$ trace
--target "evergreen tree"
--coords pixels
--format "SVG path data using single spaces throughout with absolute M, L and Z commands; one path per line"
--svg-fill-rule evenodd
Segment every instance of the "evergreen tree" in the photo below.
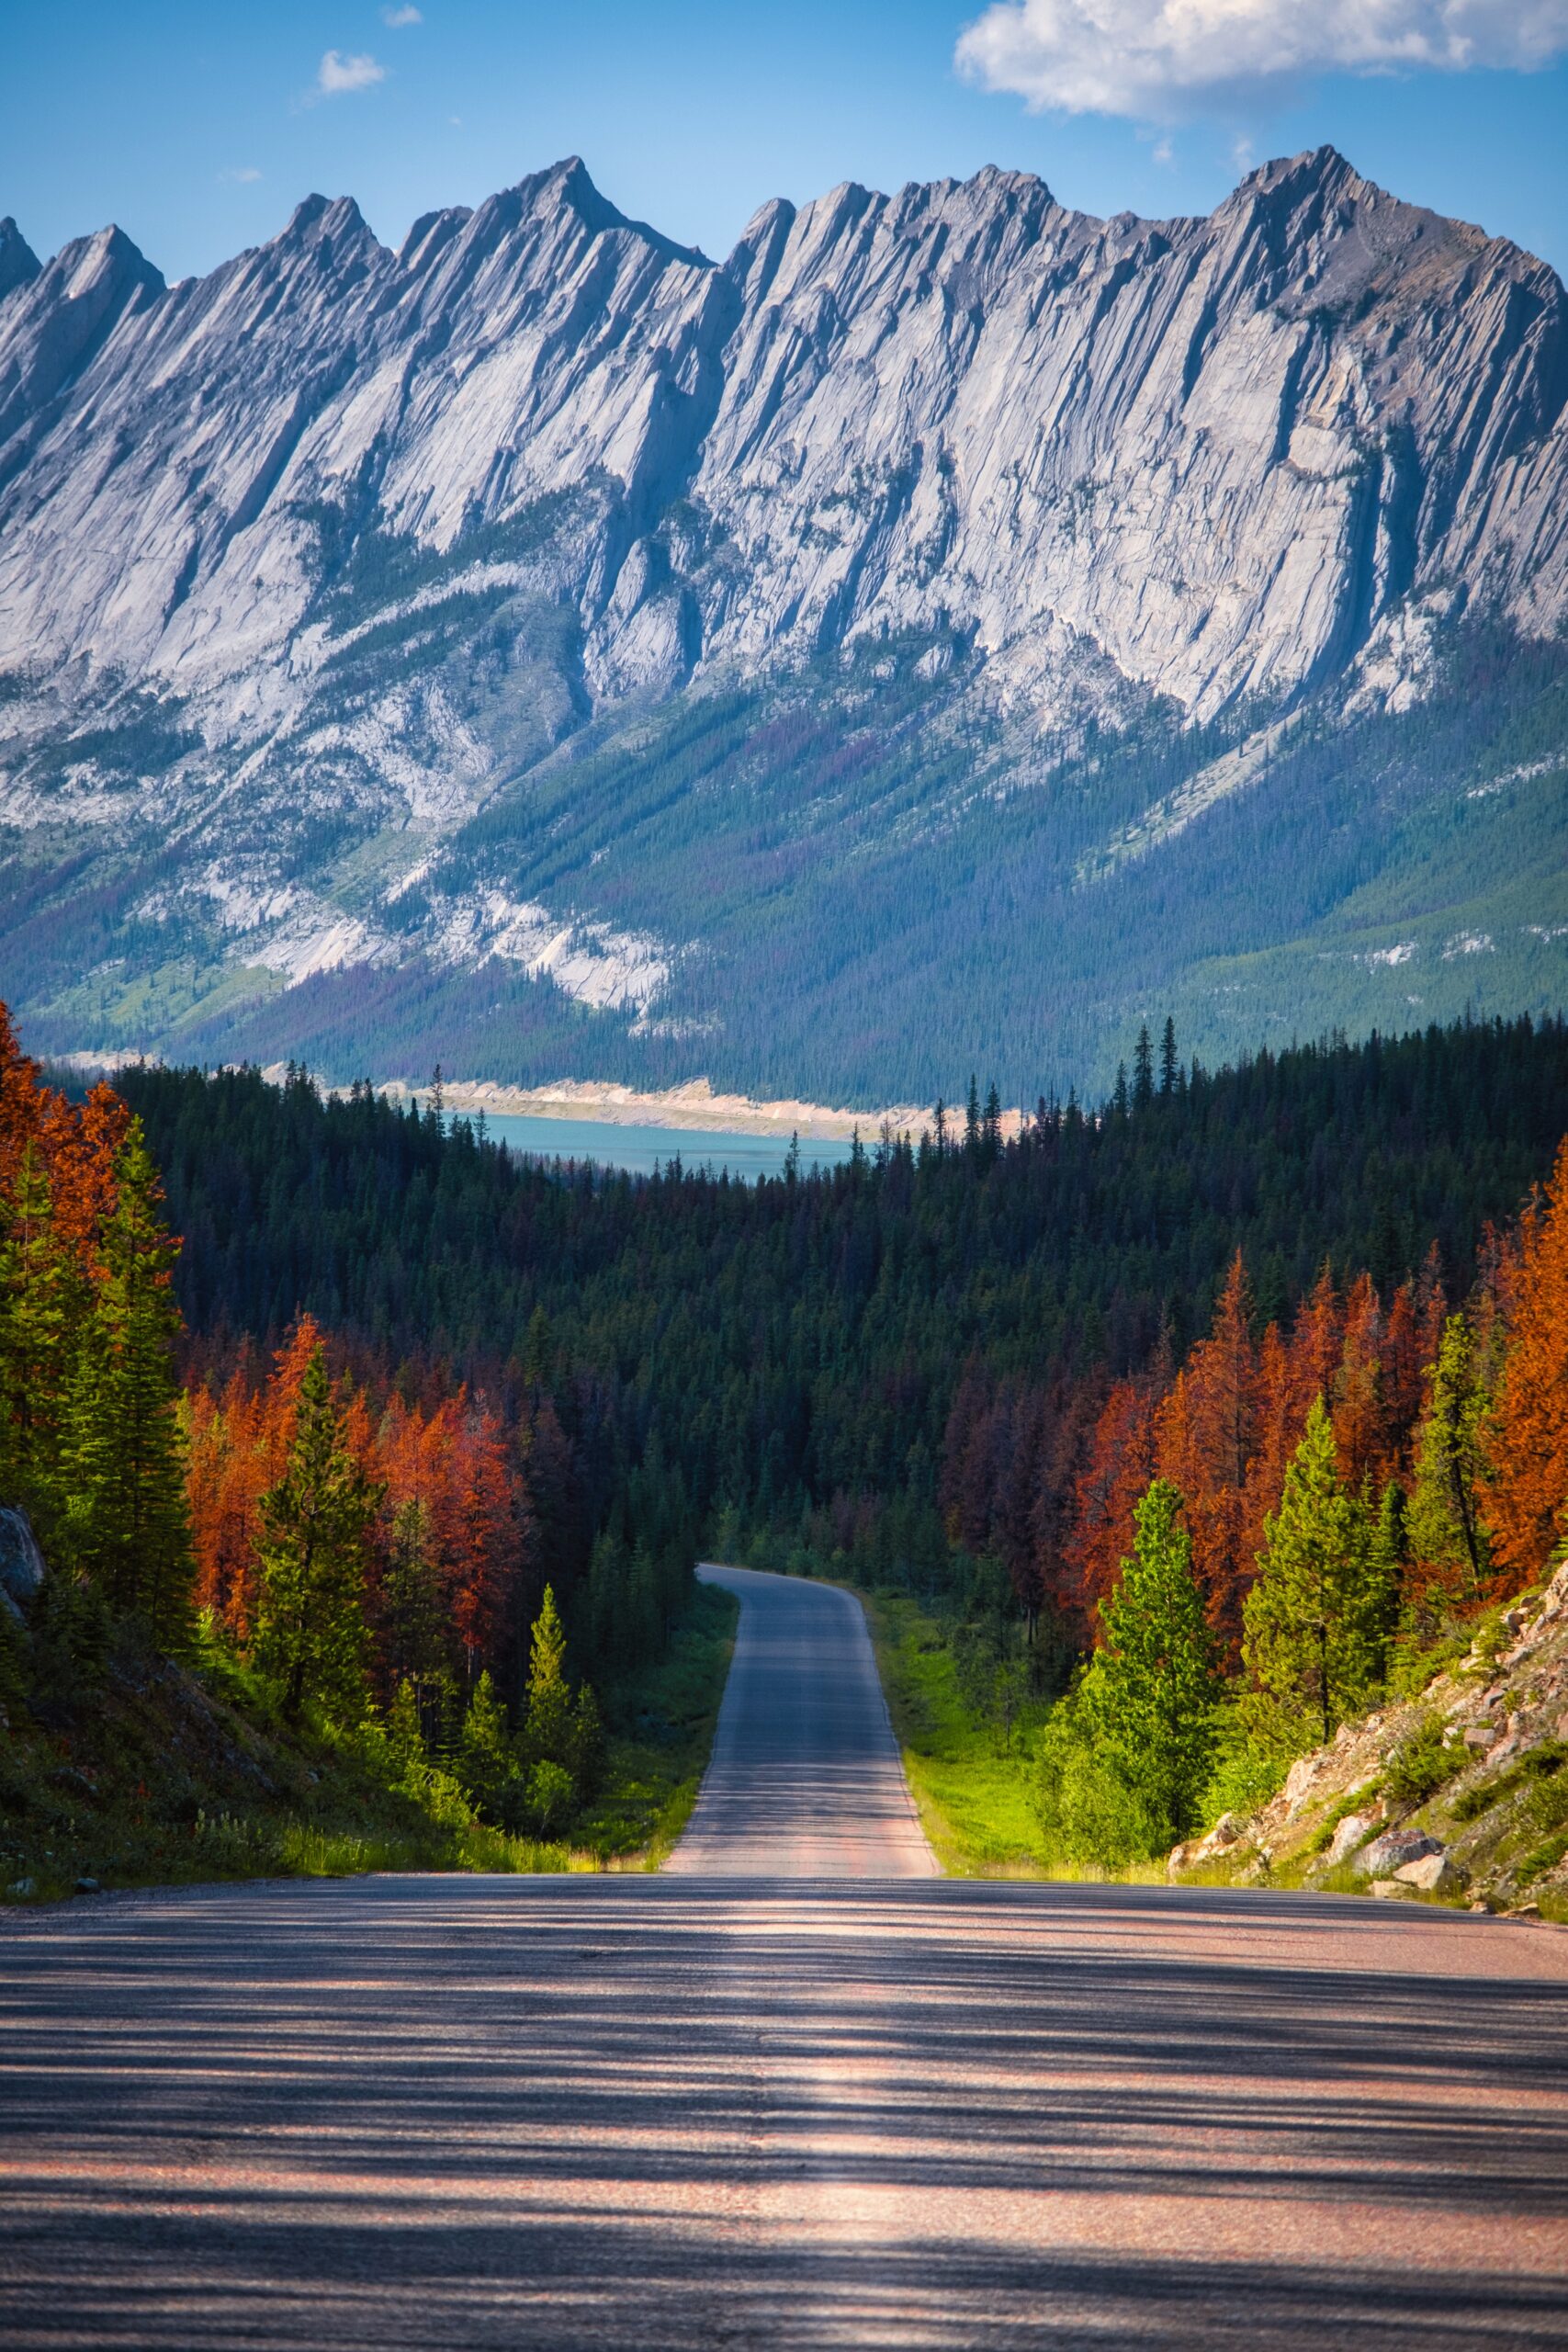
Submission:
M 1408 1535 L 1414 1556 L 1423 1568 L 1437 1571 L 1443 1584 L 1457 1585 L 1458 1597 L 1466 1602 L 1480 1597 L 1490 1571 L 1489 1538 L 1478 1508 L 1485 1469 L 1485 1438 L 1489 1402 L 1475 1340 L 1466 1316 L 1456 1312 L 1444 1323 L 1436 1363 L 1431 1369 L 1430 1397 L 1417 1440 L 1415 1480 L 1409 1507 Z
M 1152 1046 L 1146 1023 L 1141 1026 L 1135 1047 L 1133 1094 L 1134 1109 L 1144 1109 L 1153 1101 L 1154 1091 Z
M 1179 1091 L 1179 1069 L 1174 1018 L 1168 1015 L 1162 1035 L 1160 1052 L 1160 1078 L 1159 1091 L 1163 1097 L 1170 1097 Z
M 406 1780 L 428 1760 L 418 1698 L 412 1682 L 406 1678 L 399 1683 L 387 1720 L 387 1745 L 400 1780 Z
M 133 1124 L 115 1165 L 116 1194 L 100 1239 L 100 1262 L 80 1340 L 66 1412 L 67 1545 L 76 1561 L 100 1581 L 109 1600 L 141 1616 L 157 1642 L 179 1650 L 190 1640 L 193 1572 L 175 1347 L 182 1325 L 170 1282 L 178 1249 L 156 1212 L 161 1190 L 137 1122 Z
M 429 1506 L 415 1498 L 400 1506 L 393 1516 L 381 1591 L 390 1673 L 411 1683 L 423 1713 L 446 1668 L 448 1633 Z
M 1171 1483 L 1156 1479 L 1137 1507 L 1134 1555 L 1122 1561 L 1120 1583 L 1100 1605 L 1106 1637 L 1081 1685 L 1081 1703 L 1117 1772 L 1136 1793 L 1165 1843 L 1174 1843 L 1194 1826 L 1214 1754 L 1214 1712 L 1223 1690 L 1201 1596 L 1193 1575 L 1191 1542 L 1179 1519 L 1183 1498 Z
M 504 1714 L 488 1669 L 480 1673 L 465 1717 L 459 1745 L 457 1770 L 461 1784 L 481 1816 L 491 1821 L 502 1820 L 509 1790 L 520 1776 Z
M 333 1394 L 322 1348 L 313 1351 L 301 1383 L 295 1430 L 280 1480 L 258 1500 L 264 1538 L 259 1547 L 260 1588 L 254 1650 L 256 1664 L 278 1687 L 286 1712 L 296 1719 L 311 1701 L 338 1721 L 355 1720 L 365 1699 L 367 1631 L 363 1608 L 366 1544 L 379 1498 L 346 1444 L 344 1416 Z
M 538 1385 L 547 1378 L 553 1353 L 553 1340 L 549 1317 L 541 1303 L 536 1304 L 529 1317 L 524 1344 L 523 1360 L 524 1378 L 532 1385 Z
M 62 1472 L 73 1329 L 82 1311 L 84 1279 L 57 1234 L 49 1179 L 36 1144 L 30 1137 L 22 1153 L 10 1215 L 0 1241 L 0 1501 L 19 1504 L 28 1511 L 41 1543 L 49 1547 L 64 1506 Z
M 987 1090 L 982 1122 L 982 1138 L 987 1165 L 994 1162 L 1002 1148 L 1000 1092 L 993 1080 Z
M 1278 1510 L 1267 1518 L 1258 1579 L 1243 1604 L 1244 1657 L 1256 1687 L 1246 1706 L 1250 1724 L 1268 1744 L 1295 1754 L 1331 1738 L 1337 1725 L 1369 1704 L 1382 1677 L 1392 1627 L 1388 1562 L 1379 1558 L 1372 1520 L 1363 1501 L 1345 1492 L 1338 1475 L 1332 1426 L 1321 1396 L 1315 1400 L 1289 1469 Z
M 592 1794 L 598 1783 L 604 1762 L 604 1732 L 600 1712 L 592 1689 L 585 1682 L 580 1687 L 572 1713 L 570 1731 L 570 1766 L 576 1787 L 584 1795 Z
M 526 1691 L 525 1738 L 532 1758 L 566 1766 L 570 1756 L 572 1697 L 565 1674 L 565 1634 L 551 1587 L 547 1586 L 531 1636 L 530 1663 Z

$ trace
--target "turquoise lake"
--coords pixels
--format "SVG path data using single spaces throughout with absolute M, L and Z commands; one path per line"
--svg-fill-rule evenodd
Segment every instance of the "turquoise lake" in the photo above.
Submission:
M 514 1152 L 540 1158 L 594 1161 L 604 1166 L 649 1175 L 679 1155 L 684 1168 L 727 1168 L 731 1177 L 749 1181 L 782 1174 L 790 1143 L 786 1137 L 612 1124 L 598 1121 L 486 1114 L 486 1134 Z M 801 1139 L 801 1167 L 838 1165 L 850 1158 L 850 1141 Z

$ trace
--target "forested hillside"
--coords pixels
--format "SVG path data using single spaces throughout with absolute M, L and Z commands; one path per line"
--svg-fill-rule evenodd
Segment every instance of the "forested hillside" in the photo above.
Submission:
M 1210 1074 L 1145 1034 L 1103 1109 L 1042 1102 L 1016 1140 L 1003 1140 L 995 1090 L 917 1137 L 885 1134 L 836 1170 L 741 1184 L 675 1165 L 654 1180 L 519 1160 L 461 1119 L 256 1075 L 136 1069 L 73 1106 L 9 1044 L 4 1072 L 6 1486 L 70 1577 L 71 1609 L 128 1612 L 175 1653 L 207 1648 L 262 1679 L 286 1713 L 378 1722 L 413 1755 L 493 1750 L 516 1817 L 524 1758 L 563 1772 L 581 1809 L 596 1769 L 593 1700 L 562 1697 L 536 1720 L 541 1623 L 557 1682 L 614 1691 L 647 1673 L 687 1607 L 695 1551 L 851 1577 L 938 1609 L 980 1710 L 1043 1704 L 1098 1642 L 1087 1690 L 1052 1715 L 1055 1740 L 1089 1721 L 1145 1560 L 1153 1590 L 1187 1612 L 1201 1731 L 1178 1781 L 1108 1824 L 1102 1773 L 1052 1834 L 1137 1850 L 1190 1828 L 1214 1790 L 1267 1790 L 1287 1760 L 1461 1615 L 1537 1578 L 1553 1554 L 1568 1474 L 1568 1283 L 1552 1272 L 1568 1240 L 1568 1170 L 1544 1210 L 1526 1208 L 1568 1127 L 1568 1025 L 1522 1021 L 1294 1050 Z M 323 1512 L 331 1572 L 300 1566 L 311 1512 Z M 1325 1542 L 1342 1571 L 1337 1600 L 1308 1589 Z M 1213 1712 L 1233 1684 L 1253 1694 L 1226 1734 Z

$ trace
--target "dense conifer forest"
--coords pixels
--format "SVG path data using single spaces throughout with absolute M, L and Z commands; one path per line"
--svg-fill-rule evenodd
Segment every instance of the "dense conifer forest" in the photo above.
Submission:
M 164 1649 L 254 1677 L 286 1720 L 310 1717 L 379 1741 L 407 1788 L 442 1772 L 482 1818 L 542 1834 L 582 1814 L 600 1766 L 600 1693 L 634 1693 L 688 1611 L 697 1551 L 902 1591 L 939 1612 L 979 1711 L 1055 1704 L 1040 1742 L 1040 1814 L 1057 1851 L 1125 1860 L 1273 1784 L 1287 1759 L 1369 1702 L 1449 1621 L 1539 1577 L 1559 1545 L 1568 1476 L 1568 1025 L 1523 1020 L 1267 1054 L 1212 1074 L 1142 1034 L 1106 1105 L 1043 1102 L 1009 1140 L 994 1089 L 913 1136 L 883 1133 L 836 1170 L 743 1184 L 677 1163 L 651 1180 L 519 1159 L 468 1121 L 291 1079 L 138 1067 L 73 1102 L 5 1034 L 0 1059 L 0 1502 L 25 1507 L 52 1566 L 61 1656 L 101 1643 L 103 1612 L 132 1615 Z M 1163 1660 L 1157 1706 L 1137 1658 Z

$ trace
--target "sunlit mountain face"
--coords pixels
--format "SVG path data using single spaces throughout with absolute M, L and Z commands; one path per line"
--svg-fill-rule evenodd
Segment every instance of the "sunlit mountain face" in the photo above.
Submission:
M 980 1070 L 1013 1099 L 1105 1083 L 1140 1021 L 1173 1012 L 1189 1049 L 1562 1003 L 1568 993 L 1563 804 L 1568 729 L 1568 329 L 1559 279 L 1519 250 L 1388 197 L 1328 149 L 1257 171 L 1207 220 L 1089 219 L 1016 173 L 764 207 L 722 264 L 620 217 L 574 161 L 380 247 L 351 202 L 309 199 L 274 243 L 174 288 L 114 229 L 39 265 L 11 223 L 0 227 L 0 989 L 43 1049 L 308 1060 L 331 1075 L 686 1080 L 840 1101 L 928 1101 Z

